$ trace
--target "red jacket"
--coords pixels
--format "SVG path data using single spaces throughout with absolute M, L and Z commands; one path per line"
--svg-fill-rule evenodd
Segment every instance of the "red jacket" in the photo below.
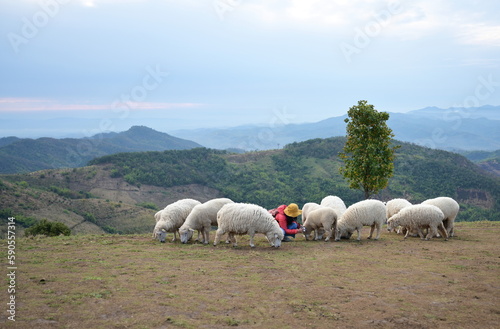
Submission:
M 285 234 L 297 234 L 302 232 L 302 230 L 300 229 L 288 229 L 287 227 L 287 223 L 286 216 L 284 212 L 284 211 L 287 206 L 288 205 L 282 205 L 277 208 L 278 212 L 275 217 L 278 222 L 279 226 L 285 231 Z M 299 228 L 301 226 L 297 223 Z

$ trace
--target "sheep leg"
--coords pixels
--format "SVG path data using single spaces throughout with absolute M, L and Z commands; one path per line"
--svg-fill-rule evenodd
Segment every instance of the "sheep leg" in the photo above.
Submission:
M 250 237 L 250 247 L 254 248 L 255 247 L 254 242 L 254 233 L 249 233 Z
M 406 229 L 406 233 L 405 234 L 404 239 L 407 239 L 408 236 L 410 232 L 411 231 L 407 228 L 403 228 L 403 230 Z
M 358 235 L 357 240 L 360 241 L 361 239 L 361 232 L 362 228 L 358 228 L 360 227 L 356 228 Z
M 427 235 L 425 239 L 427 241 L 428 241 L 433 237 L 438 234 L 437 233 L 436 227 L 430 227 L 429 226 Z
M 214 240 L 214 246 L 216 246 L 219 242 L 221 237 L 224 233 L 223 230 L 219 229 L 216 232 L 216 234 Z
M 332 230 L 330 229 L 325 229 L 326 237 L 325 242 L 328 242 L 332 236 Z
M 237 242 L 235 237 L 233 233 L 229 233 L 228 235 L 228 239 L 231 239 L 229 240 L 233 243 L 233 247 L 237 247 Z
M 371 239 L 375 228 L 375 224 L 372 224 L 370 229 L 370 233 L 368 237 L 367 238 L 367 239 Z
M 444 236 L 446 242 L 448 239 L 448 235 L 446 229 L 443 224 L 444 223 L 440 223 L 439 227 L 438 225 L 438 230 L 439 230 L 443 238 Z
M 208 232 L 207 228 L 204 228 L 202 232 L 203 238 L 203 244 L 208 244 L 209 242 L 209 230 Z
M 422 227 L 417 227 L 417 232 L 421 239 L 424 240 L 425 238 L 424 234 L 421 228 Z M 410 232 L 410 229 L 409 230 Z
M 376 230 L 376 235 L 375 240 L 378 240 L 380 237 L 381 229 L 381 225 L 377 224 L 375 224 L 375 227 L 377 231 Z
M 173 235 L 174 233 L 174 236 L 172 240 L 172 242 L 175 242 L 177 239 L 177 235 L 176 237 L 177 230 L 174 230 Z

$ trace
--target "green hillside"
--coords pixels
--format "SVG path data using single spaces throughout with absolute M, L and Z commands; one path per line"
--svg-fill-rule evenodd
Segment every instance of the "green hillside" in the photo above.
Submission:
M 362 192 L 348 189 L 346 183 L 338 173 L 338 169 L 341 163 L 337 155 L 343 146 L 346 139 L 339 137 L 326 139 L 316 139 L 288 145 L 283 150 L 278 150 L 233 154 L 206 149 L 197 149 L 179 151 L 135 153 L 112 155 L 93 160 L 90 164 L 110 166 L 113 175 L 119 176 L 129 183 L 138 185 L 145 184 L 167 187 L 188 184 L 202 184 L 218 190 L 223 195 L 236 201 L 256 203 L 268 208 L 284 203 L 295 202 L 301 204 L 308 202 L 318 202 L 327 194 L 338 195 L 349 205 L 362 199 Z M 421 147 L 413 144 L 396 142 L 402 146 L 397 152 L 394 177 L 390 180 L 389 187 L 375 197 L 384 200 L 403 196 L 415 204 L 426 199 L 444 195 L 452 197 L 462 203 L 464 210 L 461 220 L 499 219 L 500 180 L 487 175 L 464 157 L 458 154 Z
M 203 148 L 157 152 L 121 153 L 92 160 L 87 167 L 69 169 L 47 170 L 32 173 L 0 176 L 0 209 L 8 210 L 10 214 L 27 218 L 27 223 L 44 218 L 63 222 L 72 228 L 74 233 L 149 233 L 154 225 L 153 213 L 180 198 L 191 197 L 203 202 L 216 197 L 228 197 L 237 202 L 255 203 L 269 209 L 285 203 L 295 202 L 301 206 L 307 202 L 319 202 L 326 195 L 339 195 L 348 206 L 362 199 L 364 195 L 359 191 L 350 189 L 337 171 L 341 163 L 337 155 L 345 141 L 343 137 L 326 139 L 316 139 L 288 145 L 284 149 L 237 154 Z M 401 196 L 415 203 L 438 196 L 449 196 L 454 198 L 462 205 L 458 221 L 500 220 L 500 180 L 484 172 L 464 157 L 458 154 L 425 148 L 412 144 L 395 142 L 401 146 L 397 151 L 394 177 L 390 179 L 389 187 L 374 197 L 385 201 Z

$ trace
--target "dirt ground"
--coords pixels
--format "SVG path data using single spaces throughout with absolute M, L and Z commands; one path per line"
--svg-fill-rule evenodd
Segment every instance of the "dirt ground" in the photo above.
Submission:
M 216 328 L 235 326 L 245 328 L 500 328 L 500 222 L 456 223 L 456 237 L 446 241 L 439 239 L 424 242 L 418 238 L 403 240 L 402 236 L 383 230 L 380 241 L 367 240 L 368 228 L 364 230 L 361 243 L 354 240 L 337 242 L 307 241 L 301 236 L 277 249 L 271 248 L 262 234 L 256 238 L 256 248 L 249 248 L 247 236 L 239 237 L 237 249 L 223 243 L 217 246 L 194 243 L 184 245 L 178 242 L 161 244 L 147 235 L 94 235 L 16 240 L 15 322 L 8 319 L 7 306 L 10 296 L 7 292 L 9 280 L 3 280 L 4 309 L 0 322 L 2 328 Z M 1 249 L 3 259 L 7 259 L 6 247 Z

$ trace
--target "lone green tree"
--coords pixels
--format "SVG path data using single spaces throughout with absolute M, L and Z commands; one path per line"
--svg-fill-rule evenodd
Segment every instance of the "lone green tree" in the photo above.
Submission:
M 339 153 L 340 158 L 344 160 L 344 165 L 339 168 L 340 172 L 349 182 L 350 188 L 363 190 L 365 199 L 367 199 L 374 194 L 388 186 L 388 179 L 393 176 L 396 145 L 391 148 L 391 141 L 394 136 L 391 129 L 387 126 L 386 122 L 389 118 L 388 112 L 379 112 L 375 110 L 373 105 L 367 104 L 367 100 L 360 100 L 358 104 L 350 108 L 348 112 L 348 117 L 344 120 L 347 124 L 347 140 L 343 148 L 343 152 Z

